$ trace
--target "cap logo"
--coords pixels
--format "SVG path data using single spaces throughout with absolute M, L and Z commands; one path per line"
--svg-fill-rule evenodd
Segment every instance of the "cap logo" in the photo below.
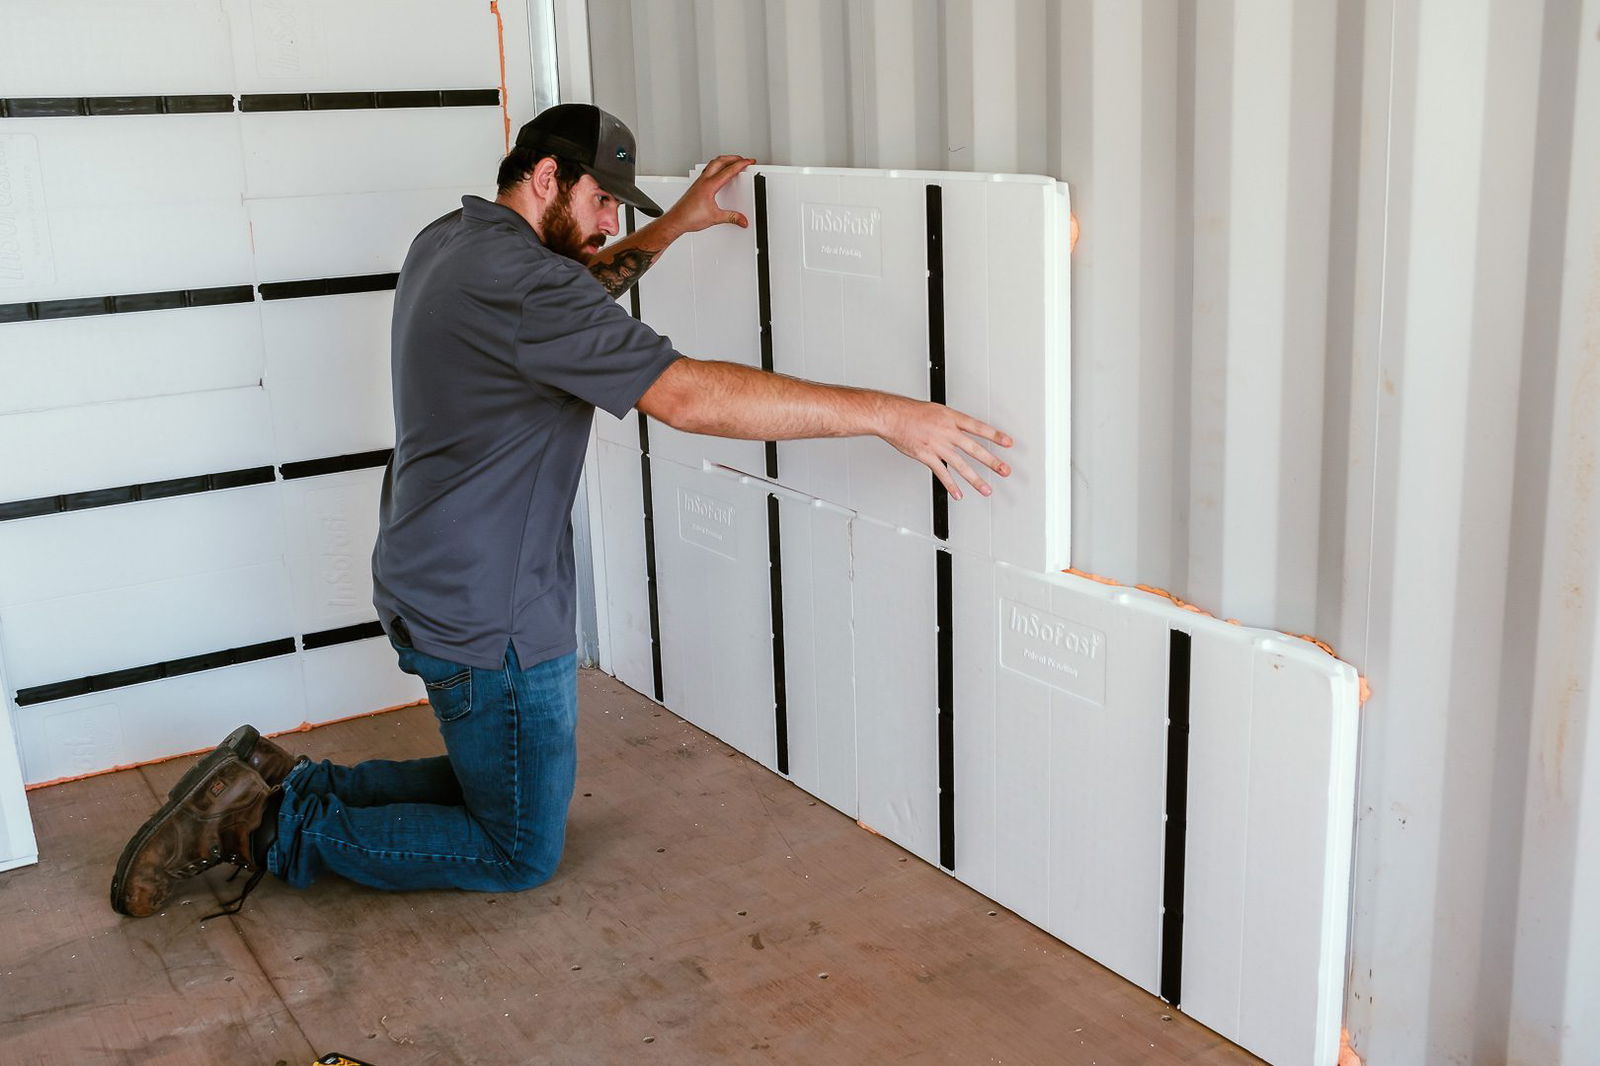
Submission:
M 633 159 L 629 151 L 626 147 L 618 147 L 616 151 L 616 158 L 620 161 L 627 163 L 632 163 Z

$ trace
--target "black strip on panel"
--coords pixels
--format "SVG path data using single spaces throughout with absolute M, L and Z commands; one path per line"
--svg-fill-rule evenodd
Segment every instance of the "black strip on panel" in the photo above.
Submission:
M 767 497 L 767 516 L 769 539 L 769 580 L 772 626 L 772 646 L 777 769 L 786 776 L 789 772 L 789 756 L 783 594 L 782 586 L 780 504 L 777 495 L 769 493 Z
M 275 480 L 274 467 L 264 466 L 207 475 L 199 475 L 131 485 L 82 491 L 5 503 L 0 503 L 0 521 L 94 508 L 132 502 L 158 499 L 271 482 Z
M 357 92 L 318 92 L 308 94 L 310 110 L 345 110 L 374 109 L 377 105 L 375 92 Z
M 500 94 L 498 88 L 477 89 L 362 91 L 259 94 L 246 94 L 240 97 L 238 109 L 248 113 L 373 109 L 499 106 Z
M 393 449 L 381 449 L 372 451 L 282 464 L 279 469 L 283 479 L 290 480 L 385 466 L 391 457 Z
M 942 187 L 931 183 L 926 188 L 926 229 L 928 286 L 929 398 L 933 403 L 946 404 L 944 286 L 942 239 Z M 937 477 L 932 477 L 932 514 L 934 535 L 941 540 L 948 539 L 948 516 L 949 494 Z
M 394 290 L 398 280 L 398 273 L 379 274 L 265 283 L 258 285 L 262 300 L 277 300 Z
M 466 89 L 442 90 L 440 94 L 441 99 L 440 106 L 449 107 L 490 106 L 498 106 L 500 102 L 499 88 L 488 88 L 486 89 Z
M 52 496 L 0 503 L 0 521 L 14 520 L 61 512 L 62 509 L 60 496 Z
M 767 516 L 769 540 L 769 577 L 771 609 L 776 761 L 779 772 L 789 774 L 789 750 L 784 620 L 782 586 L 781 509 L 777 495 L 768 493 Z M 771 294 L 768 216 L 765 175 L 757 174 L 754 179 L 756 252 L 758 276 L 758 314 L 762 369 L 771 373 L 775 368 L 775 362 L 771 316 L 772 305 Z M 767 441 L 764 448 L 766 473 L 769 478 L 777 478 L 779 470 L 778 450 L 776 441 Z
M 648 419 L 643 412 L 636 412 L 640 455 L 647 594 L 652 660 L 652 678 L 654 698 L 659 702 L 664 699 L 663 668 L 655 546 L 653 491 L 650 465 Z M 631 313 L 634 318 L 641 319 L 640 283 L 637 279 L 629 291 Z M 636 211 L 631 205 L 625 207 L 627 234 L 632 235 L 636 229 Z
M 1167 745 L 1162 943 L 1159 987 L 1160 997 L 1176 1008 L 1181 1005 L 1181 993 L 1186 847 L 1187 798 L 1189 750 L 1191 637 L 1187 632 L 1172 630 L 1170 634 Z
M 0 304 L 0 323 L 47 320 L 137 312 L 213 306 L 254 301 L 254 290 L 249 284 L 196 289 L 60 299 L 25 303 Z
M 233 94 L 200 94 L 196 95 L 169 95 L 62 98 L 0 98 L 0 118 L 39 118 L 217 113 L 233 112 L 235 105 Z
M 759 174 L 754 178 L 756 255 L 758 274 L 758 314 L 762 370 L 770 372 L 775 369 L 771 317 L 770 264 L 768 246 L 768 226 L 765 175 Z M 768 441 L 766 445 L 766 475 L 770 478 L 778 477 L 778 455 L 776 442 Z
M 374 106 L 381 108 L 419 108 L 439 106 L 440 92 L 431 90 L 399 90 L 395 91 L 380 91 L 373 94 L 375 98 Z
M 241 664 L 294 653 L 296 649 L 294 638 L 285 637 L 271 641 L 84 677 L 62 682 L 20 689 L 16 695 L 16 704 L 23 706 L 53 701 L 211 669 Z
M 633 285 L 629 286 L 630 312 L 635 319 L 642 319 L 639 289 L 639 281 L 636 279 Z M 636 231 L 636 217 L 635 208 L 630 205 L 625 205 L 626 234 L 630 236 Z M 641 423 L 644 418 L 641 414 Z
M 309 94 L 299 93 L 280 93 L 276 94 L 243 94 L 239 99 L 239 110 L 247 113 L 310 110 Z
M 955 807 L 953 671 L 953 590 L 952 557 L 947 551 L 936 551 L 939 820 L 941 865 L 948 870 L 955 870 Z M 926 185 L 926 240 L 929 365 L 929 399 L 936 403 L 946 403 L 942 198 L 942 188 L 935 184 Z M 931 476 L 933 533 L 939 540 L 948 540 L 948 493 L 937 477 Z
M 936 557 L 937 611 L 937 660 L 940 864 L 947 870 L 954 871 L 956 862 L 955 807 L 953 672 L 953 580 L 952 557 L 948 551 L 937 550 Z
M 655 545 L 655 527 L 650 459 L 648 452 L 644 450 L 648 444 L 647 420 L 641 411 L 638 418 L 641 449 L 640 457 L 642 493 L 644 505 L 643 518 L 647 591 L 651 642 L 654 698 L 659 702 L 664 699 L 663 672 L 659 600 Z
M 302 638 L 302 646 L 304 650 L 311 650 L 383 636 L 384 632 L 382 625 L 378 620 L 306 634 Z
M 233 94 L 204 94 L 200 95 L 162 96 L 164 113 L 170 114 L 221 113 L 234 111 L 237 105 Z
M 242 470 L 223 472 L 207 476 L 207 489 L 218 490 L 265 483 L 276 480 L 271 465 Z
M 0 118 L 46 118 L 83 116 L 88 114 L 88 100 L 84 98 L 8 98 L 0 101 Z

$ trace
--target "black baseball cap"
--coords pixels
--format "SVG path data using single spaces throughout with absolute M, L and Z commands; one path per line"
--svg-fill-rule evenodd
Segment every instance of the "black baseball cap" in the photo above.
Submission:
M 515 143 L 517 147 L 532 150 L 539 157 L 549 155 L 571 160 L 592 176 L 604 191 L 651 217 L 660 217 L 664 210 L 635 185 L 636 141 L 629 128 L 614 116 L 591 104 L 568 103 L 550 107 L 520 128 Z

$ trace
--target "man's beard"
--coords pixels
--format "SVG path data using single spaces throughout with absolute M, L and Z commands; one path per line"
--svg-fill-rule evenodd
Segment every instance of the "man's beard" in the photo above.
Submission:
M 604 234 L 598 233 L 585 236 L 570 211 L 572 189 L 568 188 L 562 191 L 546 210 L 541 220 L 543 242 L 551 251 L 584 264 L 588 263 L 604 243 Z

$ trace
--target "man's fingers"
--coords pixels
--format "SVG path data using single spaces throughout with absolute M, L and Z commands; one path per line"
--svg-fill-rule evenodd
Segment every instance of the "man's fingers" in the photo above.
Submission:
M 961 412 L 957 412 L 957 427 L 965 432 L 990 441 L 1003 447 L 1011 447 L 1014 443 L 1010 435 L 998 429 Z
M 1010 469 L 1009 464 L 997 458 L 985 448 L 970 437 L 961 435 L 956 438 L 960 448 L 975 459 L 982 463 L 1001 477 L 1009 477 Z
M 724 155 L 713 158 L 702 170 L 701 178 L 707 180 L 722 178 L 725 182 L 754 161 L 738 155 Z M 733 167 L 732 174 L 726 173 Z
M 748 228 L 749 223 L 747 217 L 739 211 L 728 211 L 726 221 L 744 228 Z
M 975 472 L 971 466 L 957 453 L 947 458 L 947 465 L 973 486 L 981 495 L 986 496 L 990 495 L 992 490 L 985 480 Z
M 710 160 L 702 170 L 702 177 L 710 177 L 719 172 L 731 163 L 742 157 L 730 154 L 717 156 Z
M 948 469 L 938 456 L 931 454 L 920 459 L 933 473 L 953 499 L 960 500 L 962 495 L 959 487 L 950 474 Z
M 736 158 L 736 161 L 729 164 L 718 171 L 714 178 L 714 192 L 722 189 L 754 162 L 754 160 L 743 158 Z

